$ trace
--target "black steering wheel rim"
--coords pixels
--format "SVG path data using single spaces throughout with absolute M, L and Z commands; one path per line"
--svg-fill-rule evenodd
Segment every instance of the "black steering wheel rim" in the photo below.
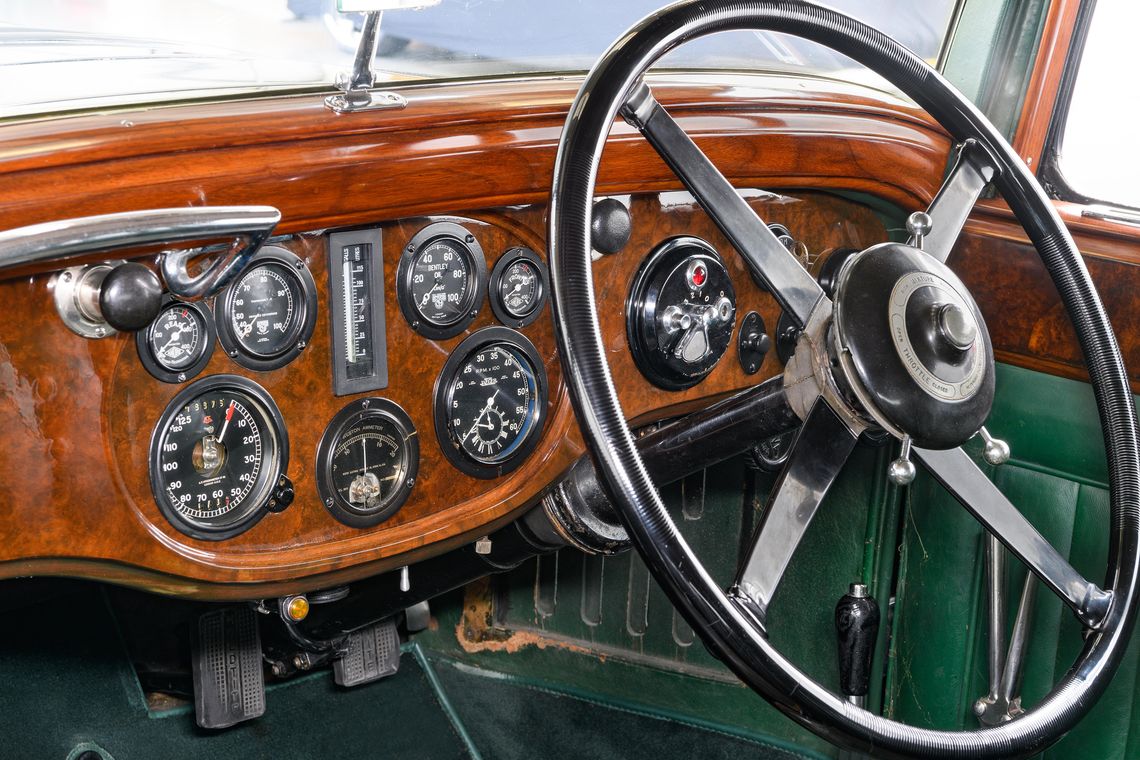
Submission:
M 1033 175 L 987 119 L 925 62 L 882 33 L 834 11 L 799 0 L 685 0 L 645 19 L 620 38 L 592 69 L 570 109 L 556 160 L 549 221 L 554 320 L 562 365 L 583 435 L 634 543 L 659 583 L 709 648 L 746 683 L 791 718 L 833 742 L 881 756 L 1004 757 L 1039 752 L 1074 726 L 1100 697 L 1124 653 L 1134 623 L 1140 540 L 1140 449 L 1131 390 L 1111 326 L 1075 244 Z M 885 77 L 925 109 L 959 142 L 972 138 L 988 150 L 1000 170 L 995 183 L 1033 242 L 1072 320 L 1090 374 L 1108 457 L 1111 517 L 1107 587 L 1115 598 L 1103 627 L 1089 636 L 1076 662 L 1040 704 L 1016 720 L 991 728 L 959 732 L 922 729 L 898 723 L 855 707 L 807 677 L 773 648 L 751 618 L 713 581 L 673 525 L 638 454 L 612 381 L 597 320 L 590 267 L 590 217 L 597 169 L 609 130 L 628 94 L 655 60 L 684 42 L 716 32 L 748 29 L 790 33 L 831 47 Z

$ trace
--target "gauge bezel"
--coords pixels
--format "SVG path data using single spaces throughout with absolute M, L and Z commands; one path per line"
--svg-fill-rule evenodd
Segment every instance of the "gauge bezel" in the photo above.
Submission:
M 418 476 L 420 453 L 418 432 L 410 417 L 400 405 L 388 399 L 376 397 L 355 400 L 340 410 L 327 425 L 318 446 L 316 457 L 316 486 L 321 502 L 333 517 L 343 524 L 357 528 L 373 527 L 391 518 L 408 499 Z M 408 465 L 404 480 L 382 508 L 375 512 L 362 512 L 346 502 L 332 484 L 332 458 L 343 435 L 350 426 L 370 417 L 382 417 L 390 420 L 403 435 Z
M 263 246 L 250 260 L 246 267 L 215 300 L 214 311 L 218 339 L 227 355 L 241 366 L 251 370 L 264 372 L 281 368 L 295 359 L 311 341 L 315 326 L 317 310 L 317 293 L 314 278 L 302 259 L 286 249 L 278 246 Z M 253 354 L 244 347 L 234 332 L 232 320 L 232 302 L 236 288 L 245 276 L 259 266 L 275 263 L 295 278 L 301 293 L 297 306 L 298 312 L 288 346 L 279 353 L 269 356 Z
M 515 247 L 504 251 L 492 269 L 488 284 L 488 296 L 494 314 L 498 320 L 509 327 L 522 328 L 534 323 L 542 312 L 547 300 L 549 277 L 548 268 L 535 251 L 525 247 Z M 530 311 L 521 317 L 513 314 L 500 297 L 500 287 L 502 279 L 509 267 L 520 260 L 525 260 L 535 268 L 538 281 L 538 292 L 535 302 Z
M 404 248 L 399 262 L 396 282 L 397 300 L 406 322 L 419 334 L 433 340 L 447 339 L 462 333 L 475 319 L 482 307 L 487 287 L 487 267 L 484 252 L 476 237 L 462 225 L 452 222 L 433 222 L 415 234 Z M 456 321 L 448 323 L 438 323 L 422 316 L 411 295 L 415 261 L 424 248 L 442 238 L 455 242 L 462 255 L 466 255 L 468 266 L 468 297 L 460 316 Z
M 643 376 L 656 387 L 671 391 L 684 390 L 699 384 L 715 370 L 731 345 L 736 325 L 739 306 L 731 276 L 721 256 L 710 243 L 694 236 L 676 236 L 661 242 L 643 260 L 635 275 L 625 302 L 626 338 L 635 364 Z M 732 305 L 732 319 L 728 324 L 717 328 L 718 334 L 709 344 L 722 343 L 719 351 L 711 351 L 699 364 L 690 366 L 668 354 L 661 346 L 660 314 L 666 308 L 662 304 L 662 291 L 683 267 L 687 272 L 696 259 L 703 259 L 710 277 L 724 281 L 725 295 Z
M 481 479 L 493 479 L 509 473 L 518 468 L 534 450 L 540 441 L 546 423 L 548 399 L 548 382 L 545 367 L 534 344 L 521 333 L 508 327 L 493 326 L 481 329 L 466 338 L 453 350 L 436 380 L 433 395 L 433 419 L 438 445 L 449 461 L 462 472 Z M 450 400 L 453 393 L 453 384 L 463 363 L 477 350 L 495 344 L 507 344 L 519 351 L 531 366 L 536 386 L 533 424 L 531 429 L 508 457 L 500 462 L 491 464 L 478 461 L 468 455 L 451 432 Z
M 217 337 L 216 325 L 212 311 L 201 302 L 185 302 L 168 294 L 163 300 L 157 316 L 146 328 L 135 333 L 136 347 L 140 362 L 150 375 L 165 383 L 178 384 L 186 382 L 198 375 L 206 366 L 212 357 Z M 164 366 L 151 349 L 150 336 L 157 322 L 168 309 L 177 305 L 193 311 L 201 318 L 204 325 L 200 354 L 193 363 L 181 370 L 171 370 Z
M 193 538 L 214 541 L 229 539 L 250 529 L 270 511 L 269 502 L 287 471 L 289 456 L 288 432 L 281 412 L 270 394 L 256 382 L 240 376 L 229 374 L 219 374 L 203 378 L 182 389 L 168 404 L 152 431 L 149 445 L 148 474 L 153 498 L 161 513 L 176 530 Z M 268 454 L 263 455 L 262 471 L 268 474 L 258 485 L 258 493 L 247 497 L 252 505 L 234 521 L 220 526 L 201 524 L 176 511 L 169 502 L 155 477 L 155 472 L 161 472 L 160 440 L 162 436 L 180 410 L 196 397 L 220 389 L 231 389 L 248 396 L 255 403 L 264 419 L 268 433 L 272 433 L 276 443 L 272 462 L 268 461 Z

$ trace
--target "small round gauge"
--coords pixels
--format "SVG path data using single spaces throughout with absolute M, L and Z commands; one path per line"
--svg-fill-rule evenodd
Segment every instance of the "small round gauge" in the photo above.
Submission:
M 548 273 L 546 266 L 537 254 L 527 248 L 514 248 L 505 252 L 496 263 L 491 273 L 489 286 L 492 294 L 491 300 L 493 311 L 498 319 L 509 326 L 518 328 L 531 324 L 537 319 L 546 298 Z
M 199 303 L 185 303 L 169 297 L 155 319 L 147 328 L 136 332 L 136 347 L 143 365 L 155 378 L 168 383 L 181 383 L 197 375 L 207 364 L 212 354 L 216 335 L 213 318 L 209 311 Z
M 219 540 L 237 535 L 258 521 L 266 511 L 286 507 L 285 493 L 292 489 L 284 475 L 288 457 L 288 439 L 280 413 L 269 394 L 256 383 L 234 375 L 215 375 L 196 382 L 177 395 L 168 406 L 151 436 L 150 477 L 153 495 L 162 513 L 178 530 L 196 538 Z
M 430 224 L 414 236 L 405 249 L 397 273 L 397 296 L 402 312 L 412 328 L 426 337 L 437 339 L 452 337 L 463 331 L 475 318 L 483 299 L 486 276 L 486 264 L 483 252 L 474 236 L 460 225 L 448 222 Z
M 386 399 L 366 398 L 349 404 L 336 415 L 325 430 L 317 454 L 317 487 L 321 500 L 336 519 L 352 527 L 371 527 L 391 517 L 405 502 L 416 480 L 419 458 L 418 436 L 411 420 L 400 406 Z
M 215 312 L 220 340 L 227 353 L 241 365 L 251 369 L 265 371 L 283 366 L 297 356 L 311 338 L 316 316 L 316 290 L 312 276 L 299 258 L 283 248 L 267 246 L 259 250 L 245 270 L 215 303 Z
M 483 478 L 493 478 L 515 469 L 536 446 L 545 422 L 547 382 L 544 368 L 534 346 L 521 334 L 507 328 L 493 327 L 480 330 L 462 342 L 448 359 L 437 383 L 435 396 L 436 432 L 445 455 L 462 471 Z

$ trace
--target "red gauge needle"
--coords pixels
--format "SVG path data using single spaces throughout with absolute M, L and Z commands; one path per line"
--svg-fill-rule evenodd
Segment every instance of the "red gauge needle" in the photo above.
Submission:
M 229 423 L 233 415 L 235 404 L 232 400 L 226 411 L 225 418 L 222 429 L 216 439 L 216 440 L 220 442 L 224 436 Z

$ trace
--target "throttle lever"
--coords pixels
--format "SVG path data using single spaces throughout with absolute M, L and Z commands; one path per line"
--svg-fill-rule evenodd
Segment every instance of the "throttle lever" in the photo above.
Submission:
M 835 623 L 837 635 L 837 648 L 839 660 L 840 690 L 850 702 L 860 707 L 864 706 L 870 680 L 871 663 L 877 637 L 880 618 L 879 608 L 875 599 L 869 595 L 867 585 L 860 583 L 852 583 L 847 594 L 841 597 L 835 608 Z

